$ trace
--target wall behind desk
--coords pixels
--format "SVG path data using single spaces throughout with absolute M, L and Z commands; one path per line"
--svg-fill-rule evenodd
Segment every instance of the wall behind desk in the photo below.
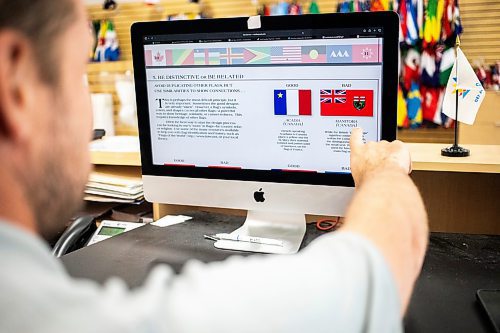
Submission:
M 128 134 L 137 135 L 137 128 L 121 125 L 118 120 L 119 102 L 114 89 L 115 75 L 120 75 L 128 71 L 132 71 L 130 33 L 130 27 L 133 22 L 162 20 L 168 15 L 196 11 L 200 8 L 197 4 L 191 4 L 186 0 L 162 0 L 158 6 L 150 6 L 141 1 L 119 1 L 118 11 L 113 12 L 103 11 L 101 0 L 87 0 L 89 19 L 112 19 L 115 24 L 121 50 L 121 61 L 115 63 L 89 64 L 89 76 L 90 88 L 92 92 L 108 92 L 113 94 L 115 114 L 115 128 L 117 134 Z M 459 0 L 460 7 L 464 30 L 462 37 L 462 48 L 471 62 L 482 60 L 487 64 L 493 64 L 496 60 L 500 60 L 500 36 L 497 26 L 500 19 L 500 0 Z M 227 17 L 255 15 L 257 9 L 252 0 L 201 0 L 208 11 L 215 17 Z M 453 132 L 447 131 L 424 133 L 417 131 L 405 132 L 401 136 L 409 142 L 420 142 L 426 140 L 426 142 L 451 142 Z M 317 0 L 321 13 L 335 12 L 339 0 Z M 311 1 L 300 1 L 306 13 Z M 270 0 L 260 0 L 258 4 L 274 2 Z
M 500 192 L 500 174 L 487 173 L 446 172 L 426 171 L 414 171 L 411 176 L 422 195 L 428 213 L 430 230 L 434 232 L 443 232 L 500 235 L 500 208 L 499 204 Z

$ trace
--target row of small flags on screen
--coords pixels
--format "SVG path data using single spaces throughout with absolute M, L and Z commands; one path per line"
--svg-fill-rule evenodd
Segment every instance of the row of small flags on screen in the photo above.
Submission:
M 382 62 L 382 49 L 376 44 L 361 44 L 359 45 L 299 46 L 281 46 L 244 48 L 240 47 L 236 48 L 214 48 L 192 49 L 167 49 L 160 47 L 154 45 L 145 50 L 145 60 L 146 66 L 171 66 L 194 65 L 270 64 L 316 63 L 361 63 L 365 62 L 372 63 Z
M 336 90 L 326 89 L 320 90 L 319 99 L 321 116 L 358 116 L 373 117 L 373 90 Z M 288 90 L 274 90 L 274 115 L 300 116 L 312 116 L 312 90 L 306 90 L 286 89 Z

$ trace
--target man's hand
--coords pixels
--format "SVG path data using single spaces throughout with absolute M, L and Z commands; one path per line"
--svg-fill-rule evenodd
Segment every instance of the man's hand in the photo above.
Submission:
M 394 172 L 401 172 L 408 174 L 411 170 L 411 160 L 409 151 L 401 141 L 387 142 L 387 141 L 363 143 L 363 132 L 361 128 L 353 128 L 350 140 L 351 152 L 350 159 L 351 171 L 357 187 L 361 185 L 364 179 L 365 175 L 373 173 L 383 170 L 394 170 Z
M 402 142 L 396 141 L 390 143 L 386 141 L 363 143 L 361 128 L 355 128 L 351 136 L 351 171 L 356 184 L 356 192 L 347 212 L 343 229 L 360 234 L 372 241 L 384 256 L 395 278 L 401 299 L 402 312 L 406 311 L 412 292 L 414 283 L 420 273 L 428 240 L 427 216 L 420 194 L 408 175 L 411 170 L 411 160 L 409 152 Z

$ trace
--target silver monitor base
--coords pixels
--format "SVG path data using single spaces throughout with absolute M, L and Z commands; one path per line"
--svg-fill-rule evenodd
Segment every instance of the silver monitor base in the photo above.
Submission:
M 244 225 L 231 233 L 237 235 L 256 237 L 269 238 L 283 241 L 283 246 L 262 244 L 228 240 L 220 240 L 214 243 L 215 248 L 223 249 L 276 254 L 291 254 L 296 253 L 299 249 L 306 230 L 306 222 L 304 214 L 297 214 L 281 213 L 262 211 L 248 211 L 247 217 Z

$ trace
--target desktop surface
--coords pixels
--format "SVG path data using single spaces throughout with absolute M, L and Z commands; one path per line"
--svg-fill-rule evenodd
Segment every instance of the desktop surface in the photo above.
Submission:
M 422 272 L 418 280 L 405 320 L 405 332 L 491 332 L 490 323 L 475 299 L 476 289 L 494 289 L 500 287 L 500 236 L 495 236 L 432 233 L 430 238 L 429 247 Z M 240 217 L 202 212 L 191 212 L 185 214 L 193 217 L 193 220 L 180 224 L 162 228 L 147 225 L 77 251 L 62 257 L 62 261 L 71 276 L 82 278 L 88 278 L 101 283 L 112 276 L 119 276 L 131 287 L 137 287 L 142 283 L 152 267 L 159 263 L 167 263 L 178 273 L 187 260 L 196 259 L 205 262 L 220 261 L 234 254 L 247 256 L 251 253 L 215 249 L 212 241 L 203 239 L 203 235 L 230 231 L 244 222 L 244 217 Z M 313 239 L 325 233 L 316 229 L 314 224 L 309 224 L 301 248 L 306 247 Z

